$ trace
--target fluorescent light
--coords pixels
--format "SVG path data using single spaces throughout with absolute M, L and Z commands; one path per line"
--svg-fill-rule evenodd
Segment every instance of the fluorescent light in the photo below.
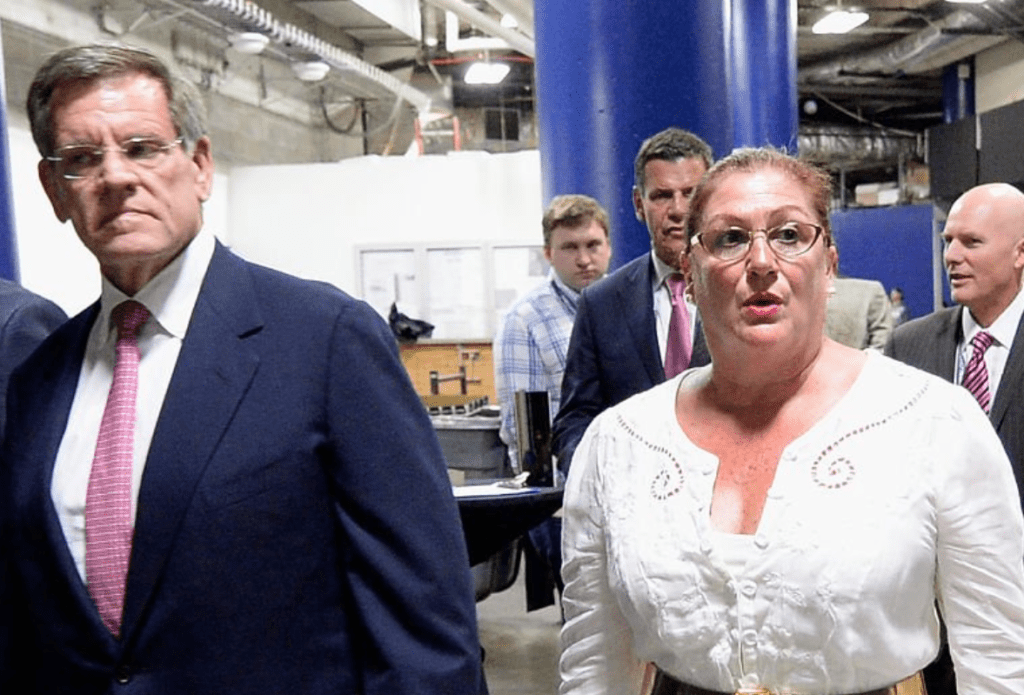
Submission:
M 481 84 L 492 85 L 500 83 L 506 77 L 510 70 L 510 66 L 505 63 L 475 62 L 470 65 L 465 74 L 464 81 L 468 84 Z
M 866 12 L 858 11 L 835 10 L 816 22 L 812 27 L 813 34 L 840 34 L 848 32 L 867 21 L 869 17 Z
M 956 4 L 983 4 L 987 0 L 945 0 L 948 2 Z

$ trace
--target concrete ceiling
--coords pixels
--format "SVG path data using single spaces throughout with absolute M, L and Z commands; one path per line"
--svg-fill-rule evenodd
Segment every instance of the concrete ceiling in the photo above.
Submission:
M 45 15 L 47 7 L 68 7 L 91 16 L 103 32 L 113 37 L 168 28 L 179 60 L 193 56 L 204 75 L 227 82 L 221 73 L 244 72 L 259 86 L 259 105 L 285 112 L 285 102 L 310 103 L 330 119 L 330 105 L 360 102 L 364 108 L 387 112 L 406 102 L 419 111 L 514 105 L 526 113 L 533 111 L 533 0 L 6 0 L 0 17 L 31 25 L 36 31 L 63 32 L 65 40 L 76 40 L 74 31 Z M 813 98 L 816 109 L 801 110 L 801 128 L 820 133 L 824 129 L 866 129 L 877 137 L 914 135 L 942 121 L 942 69 L 1002 41 L 1024 39 L 1024 0 L 992 0 L 982 5 L 953 4 L 942 0 L 863 0 L 857 4 L 869 13 L 870 21 L 847 35 L 814 36 L 809 28 L 836 0 L 798 0 L 798 87 L 802 104 Z M 486 50 L 492 59 L 508 61 L 513 70 L 501 88 L 467 88 L 460 78 L 469 60 Z M 272 39 L 256 67 L 253 59 L 231 50 L 230 35 L 243 30 L 269 34 Z M 287 66 L 302 60 L 324 60 L 332 67 L 327 79 L 312 85 L 289 79 Z M 519 27 L 510 29 L 498 23 L 504 13 L 516 18 Z

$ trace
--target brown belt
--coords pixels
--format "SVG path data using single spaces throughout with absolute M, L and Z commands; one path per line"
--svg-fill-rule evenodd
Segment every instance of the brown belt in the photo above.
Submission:
M 651 695 L 776 695 L 776 692 L 763 687 L 746 688 L 738 690 L 733 693 L 725 693 L 683 683 L 662 671 L 658 670 L 655 676 Z M 855 695 L 927 695 L 922 674 L 919 672 L 894 685 L 879 689 L 864 692 Z

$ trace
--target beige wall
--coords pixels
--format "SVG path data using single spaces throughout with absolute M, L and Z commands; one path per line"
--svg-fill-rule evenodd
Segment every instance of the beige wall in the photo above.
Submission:
M 977 74 L 975 85 L 976 112 L 980 114 L 1008 104 L 1024 100 L 1024 45 L 1016 41 L 1008 41 L 977 55 L 975 62 L 975 67 Z

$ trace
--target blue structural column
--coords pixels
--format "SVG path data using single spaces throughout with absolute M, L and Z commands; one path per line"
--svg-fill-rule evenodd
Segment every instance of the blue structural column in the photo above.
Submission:
M 688 128 L 706 140 L 719 157 L 737 146 L 770 144 L 795 150 L 797 122 L 795 38 L 795 0 L 681 0 L 669 3 L 644 3 L 615 0 L 545 0 L 535 5 L 537 106 L 544 201 L 562 193 L 584 193 L 599 199 L 611 216 L 615 267 L 623 264 L 649 250 L 647 231 L 634 217 L 631 199 L 634 157 L 643 139 L 669 126 Z
M 16 254 L 14 216 L 11 188 L 9 148 L 7 134 L 6 108 L 3 51 L 2 39 L 0 42 L 0 277 L 18 281 Z

